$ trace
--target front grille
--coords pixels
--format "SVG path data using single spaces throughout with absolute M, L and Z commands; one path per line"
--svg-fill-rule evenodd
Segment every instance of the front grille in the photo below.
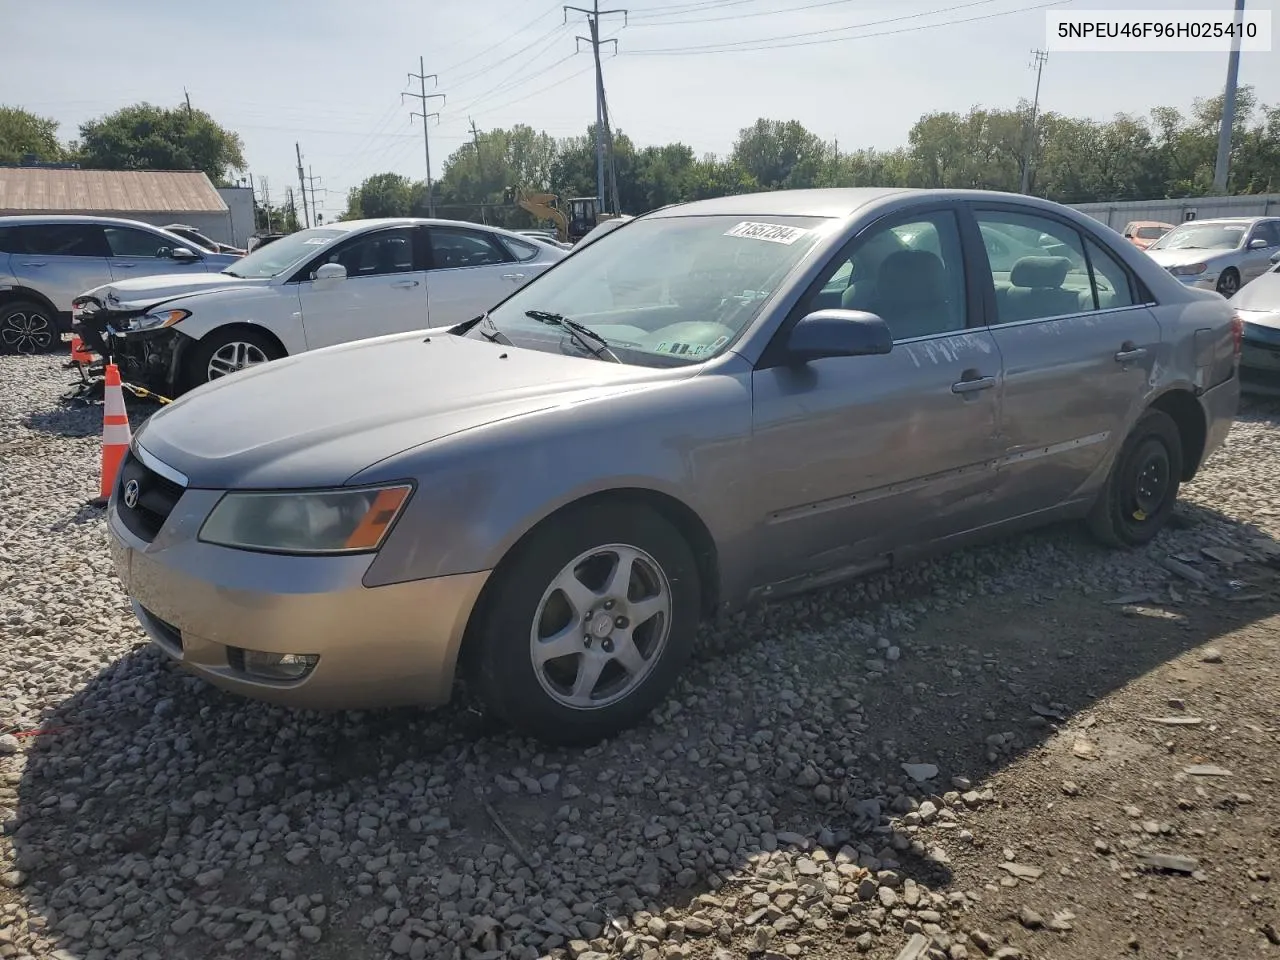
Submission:
M 129 451 L 121 467 L 118 481 L 117 504 L 119 514 L 126 527 L 138 537 L 148 542 L 154 539 L 184 492 L 184 488 L 147 467 Z M 131 482 L 136 482 L 138 486 L 137 503 L 132 507 L 127 505 L 125 494 Z

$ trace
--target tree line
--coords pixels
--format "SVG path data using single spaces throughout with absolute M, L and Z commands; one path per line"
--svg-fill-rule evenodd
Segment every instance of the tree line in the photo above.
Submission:
M 1159 106 L 1142 117 L 1122 114 L 1103 122 L 1044 112 L 1032 124 L 1030 104 L 1022 100 L 1013 108 L 928 113 L 911 126 L 904 145 L 890 150 L 840 149 L 794 120 L 759 119 L 741 130 L 728 155 L 700 154 L 684 143 L 639 146 L 621 130 L 614 133 L 609 185 L 616 183 L 618 208 L 634 215 L 668 204 L 750 191 L 833 186 L 897 186 L 1019 190 L 1024 166 L 1030 165 L 1030 193 L 1061 202 L 1124 201 L 1201 196 L 1211 193 L 1222 97 L 1196 100 L 1189 111 Z M 0 164 L 16 164 L 31 156 L 42 161 L 70 161 L 92 169 L 201 169 L 219 186 L 246 167 L 241 138 L 202 110 L 140 103 L 80 124 L 76 140 L 60 141 L 57 122 L 17 107 L 0 106 Z M 450 155 L 434 188 L 437 216 L 512 226 L 530 225 L 533 218 L 509 200 L 514 189 L 571 197 L 596 195 L 595 126 L 580 136 L 561 139 L 521 124 L 486 131 Z M 1233 194 L 1280 192 L 1280 105 L 1259 104 L 1251 87 L 1238 90 L 1228 191 Z M 379 173 L 350 190 L 344 218 L 425 215 L 428 205 L 424 182 L 393 173 Z M 290 230 L 298 228 L 292 211 L 258 205 L 258 226 Z
M 622 213 L 638 214 L 668 204 L 750 191 L 833 186 L 894 186 L 1019 191 L 1024 164 L 1031 164 L 1030 193 L 1060 202 L 1125 201 L 1201 196 L 1211 194 L 1222 101 L 1220 97 L 1196 100 L 1189 112 L 1159 106 L 1145 116 L 1118 115 L 1104 122 L 1045 112 L 1037 117 L 1032 132 L 1029 102 L 1006 110 L 975 107 L 966 112 L 935 112 L 921 117 L 909 130 L 906 144 L 893 150 L 840 149 L 795 121 L 761 119 L 741 130 L 728 155 L 698 154 L 685 143 L 638 146 L 623 131 L 614 134 L 613 176 Z M 582 136 L 557 139 L 523 124 L 489 131 L 451 154 L 434 189 L 438 216 L 516 226 L 531 224 L 531 216 L 505 200 L 512 186 L 567 197 L 596 195 L 595 127 Z M 1234 194 L 1280 192 L 1280 105 L 1259 105 L 1251 87 L 1238 90 L 1228 192 Z M 392 172 L 372 176 L 350 192 L 345 217 L 423 215 L 427 209 L 425 184 Z

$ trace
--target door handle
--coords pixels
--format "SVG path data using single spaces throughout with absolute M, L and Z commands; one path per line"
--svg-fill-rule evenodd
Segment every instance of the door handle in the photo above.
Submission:
M 972 378 L 959 381 L 953 384 L 951 388 L 952 392 L 956 394 L 967 394 L 989 389 L 995 386 L 996 382 L 996 378 L 991 376 Z
M 517 273 L 515 274 L 507 274 L 503 275 L 502 279 L 515 280 L 521 280 L 525 278 L 525 274 L 521 273 Z
M 1137 347 L 1131 343 L 1126 342 L 1114 356 L 1114 360 L 1119 363 L 1128 363 L 1146 356 L 1148 352 L 1146 348 L 1141 348 Z
M 22 266 L 37 268 L 47 266 L 47 262 L 24 262 Z
M 419 285 L 419 281 L 415 280 L 404 280 L 393 283 L 391 286 L 394 288 L 405 289 L 413 288 Z
M 137 265 L 136 263 L 126 262 L 115 262 L 111 265 L 116 268 L 129 269 L 135 268 Z

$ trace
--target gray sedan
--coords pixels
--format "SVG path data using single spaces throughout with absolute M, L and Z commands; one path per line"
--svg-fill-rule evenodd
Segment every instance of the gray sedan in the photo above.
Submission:
M 158 412 L 138 431 L 108 509 L 115 566 L 146 632 L 167 655 L 214 684 L 252 696 L 319 708 L 445 701 L 462 670 L 488 707 L 525 732 L 557 742 L 588 742 L 640 721 L 680 676 L 701 618 L 903 563 L 926 553 L 1064 518 L 1083 518 L 1104 542 L 1124 546 L 1149 542 L 1172 513 L 1179 487 L 1225 439 L 1238 405 L 1239 327 L 1221 296 L 1185 287 L 1113 232 L 1073 210 L 1027 197 L 979 192 L 842 189 L 735 196 L 667 208 L 630 220 L 573 254 L 484 315 L 454 327 L 355 342 L 272 363 L 208 384 Z M 1036 253 L 992 264 L 984 240 L 995 235 L 1034 236 Z

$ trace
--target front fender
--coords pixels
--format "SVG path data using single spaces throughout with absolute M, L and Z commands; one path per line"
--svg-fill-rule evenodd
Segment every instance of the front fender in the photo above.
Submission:
M 751 424 L 750 375 L 744 367 L 719 370 L 633 392 L 551 409 L 490 424 L 407 451 L 351 477 L 350 483 L 369 483 L 414 477 L 419 488 L 365 577 L 369 586 L 493 569 L 524 535 L 557 511 L 581 499 L 610 491 L 639 490 L 671 497 L 695 514 L 712 536 L 720 563 L 722 596 L 733 596 L 747 571 L 756 524 L 750 510 L 752 473 L 748 466 Z
M 192 340 L 198 340 L 219 329 L 232 324 L 247 324 L 263 328 L 277 338 L 290 356 L 304 352 L 306 347 L 301 318 L 301 310 L 296 288 L 284 285 L 257 288 L 251 291 L 228 291 L 201 297 L 193 297 L 179 305 L 192 313 L 175 327 Z

